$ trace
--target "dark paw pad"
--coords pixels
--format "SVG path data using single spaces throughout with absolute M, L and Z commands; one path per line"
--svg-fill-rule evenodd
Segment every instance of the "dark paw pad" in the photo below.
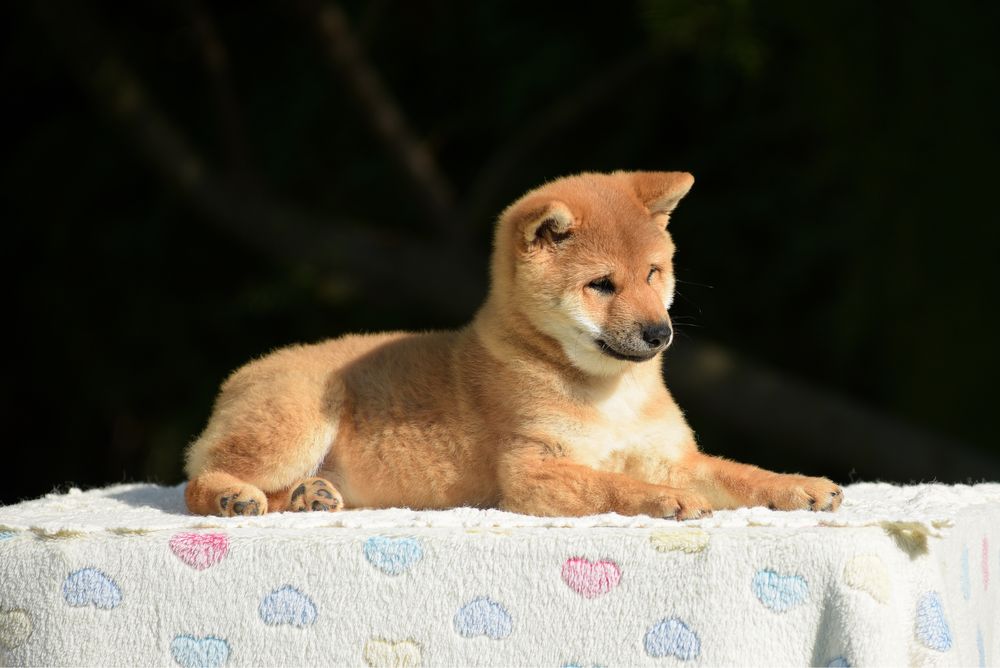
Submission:
M 341 509 L 343 504 L 341 496 L 331 483 L 321 478 L 311 478 L 303 482 L 294 488 L 289 499 L 289 509 L 297 512 L 312 511 L 335 511 Z
M 227 516 L 254 516 L 262 514 L 264 510 L 259 502 L 248 493 L 241 490 L 225 494 L 219 497 L 218 503 L 222 515 Z
M 303 483 L 294 489 L 290 497 L 290 507 L 301 512 L 305 510 L 304 497 L 306 490 L 306 485 Z
M 259 505 L 256 500 L 252 500 L 246 501 L 238 501 L 233 504 L 233 513 L 236 515 L 259 515 Z

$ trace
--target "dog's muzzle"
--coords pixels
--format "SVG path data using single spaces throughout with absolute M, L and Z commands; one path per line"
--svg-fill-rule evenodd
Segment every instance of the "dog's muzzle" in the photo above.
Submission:
M 595 340 L 596 345 L 605 354 L 613 358 L 624 361 L 641 362 L 650 359 L 671 344 L 673 336 L 673 329 L 668 321 L 643 326 L 624 341 L 616 341 L 612 343 L 610 339 L 604 338 Z

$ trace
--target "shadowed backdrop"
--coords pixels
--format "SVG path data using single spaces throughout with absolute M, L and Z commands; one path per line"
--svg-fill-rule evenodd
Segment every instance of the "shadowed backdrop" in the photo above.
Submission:
M 1000 240 L 996 211 L 998 7 L 918 0 L 902 5 L 684 0 L 586 4 L 445 2 L 83 3 L 65 1 L 10 5 L 0 26 L 5 117 L 2 173 L 3 259 L 14 285 L 8 296 L 8 356 L 1 400 L 8 452 L 0 501 L 8 503 L 72 484 L 88 486 L 126 480 L 181 481 L 181 450 L 203 427 L 219 382 L 241 363 L 279 346 L 360 331 L 453 327 L 468 321 L 485 292 L 492 221 L 512 198 L 550 178 L 586 170 L 685 169 L 698 180 L 672 220 L 680 295 L 673 310 L 680 337 L 665 357 L 666 377 L 706 450 L 777 469 L 826 475 L 844 483 L 859 479 L 964 481 L 1000 477 L 1000 451 L 995 434 L 997 298 L 996 255 Z

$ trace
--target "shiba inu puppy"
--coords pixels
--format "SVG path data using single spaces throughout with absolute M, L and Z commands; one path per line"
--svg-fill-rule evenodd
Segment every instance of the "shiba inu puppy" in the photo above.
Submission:
M 471 324 L 458 331 L 354 336 L 278 350 L 237 370 L 223 385 L 206 429 L 187 451 L 187 505 L 194 514 L 251 515 L 275 511 L 404 506 L 412 508 L 493 507 L 535 515 L 570 516 L 609 512 L 687 519 L 718 509 L 760 505 L 778 509 L 836 510 L 843 497 L 839 487 L 827 479 L 775 473 L 700 453 L 690 429 L 662 380 L 660 357 L 674 337 L 668 310 L 674 297 L 673 244 L 667 228 L 672 211 L 694 182 L 685 172 L 617 172 L 609 174 L 588 173 L 556 180 L 526 194 L 502 213 L 496 227 L 489 296 Z

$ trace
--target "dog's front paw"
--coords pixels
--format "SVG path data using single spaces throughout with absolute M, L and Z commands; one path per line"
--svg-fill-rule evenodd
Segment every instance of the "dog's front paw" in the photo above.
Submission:
M 669 493 L 655 497 L 645 504 L 642 512 L 653 517 L 674 518 L 678 520 L 696 519 L 712 515 L 712 507 L 708 500 L 696 493 L 678 491 L 673 493 Z
M 761 492 L 761 504 L 775 510 L 793 510 L 836 511 L 843 499 L 842 489 L 830 480 L 824 478 L 795 475 L 777 474 L 773 480 L 766 482 Z
M 289 501 L 289 510 L 298 512 L 309 511 L 337 511 L 343 508 L 343 499 L 338 490 L 326 478 L 314 477 L 302 481 L 292 489 Z
M 712 516 L 712 506 L 706 498 L 696 493 L 683 493 L 677 497 L 680 507 L 680 511 L 674 516 L 679 520 L 698 519 L 704 517 Z
M 254 516 L 266 513 L 268 508 L 267 498 L 259 489 L 252 485 L 226 488 L 218 497 L 216 501 L 220 516 Z

